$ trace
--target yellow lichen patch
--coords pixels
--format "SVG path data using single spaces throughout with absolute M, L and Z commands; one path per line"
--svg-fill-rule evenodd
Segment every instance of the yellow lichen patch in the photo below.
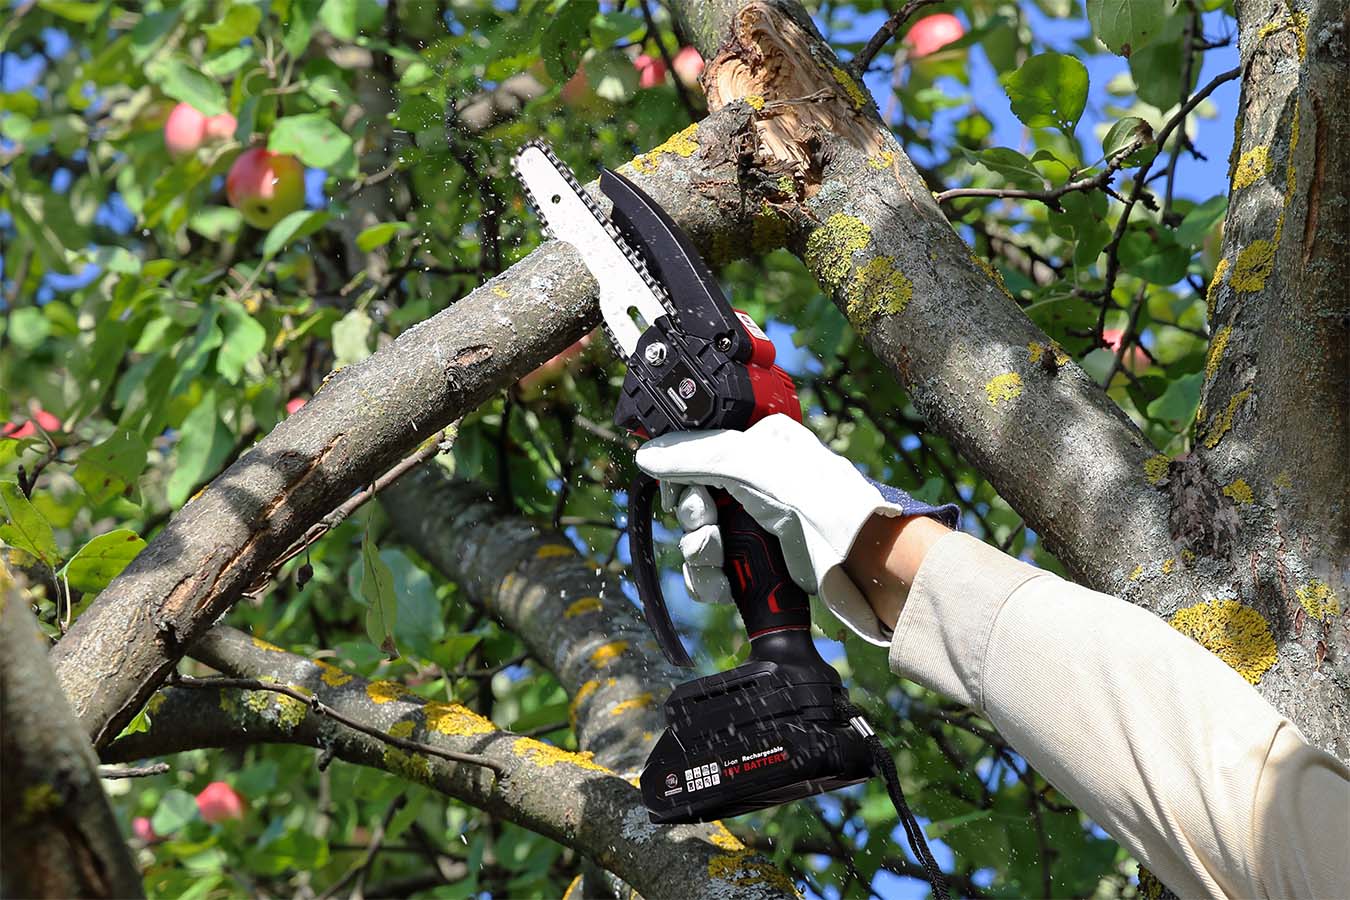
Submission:
M 1058 341 L 1052 340 L 1046 345 L 1036 342 L 1028 342 L 1028 357 L 1030 362 L 1037 363 L 1041 361 L 1047 351 L 1052 352 L 1055 365 L 1062 366 L 1069 362 L 1070 358 Z
M 1011 403 L 1022 393 L 1022 380 L 1019 374 L 1011 372 L 996 376 L 986 383 L 985 388 L 989 404 L 994 407 L 998 407 L 1002 403 Z
M 1260 145 L 1242 154 L 1238 161 L 1233 177 L 1233 189 L 1238 190 L 1248 187 L 1259 179 L 1269 174 L 1273 167 L 1269 153 L 1269 145 Z
M 859 110 L 865 107 L 868 101 L 867 96 L 852 77 L 845 70 L 838 66 L 831 66 L 831 73 L 834 78 L 841 86 L 854 108 Z
M 509 291 L 499 285 L 494 285 L 491 289 L 492 293 L 497 297 L 505 299 L 510 297 Z
M 1273 480 L 1274 486 L 1287 490 L 1293 487 L 1292 476 L 1289 470 L 1281 470 Z
M 590 660 L 593 667 L 598 668 L 604 668 L 620 657 L 629 646 L 629 641 L 619 640 L 604 644 L 591 653 Z
M 1239 253 L 1230 283 L 1234 290 L 1240 292 L 1260 292 L 1264 287 L 1267 279 L 1273 270 L 1276 244 L 1270 240 L 1259 239 L 1254 241 Z
M 580 753 L 564 750 L 554 745 L 545 743 L 532 738 L 520 737 L 512 744 L 512 753 L 540 767 L 550 767 L 557 764 L 566 763 L 585 769 L 614 774 L 610 769 L 593 761 L 593 753 L 587 752 Z
M 1181 559 L 1184 565 L 1189 566 L 1195 562 L 1196 558 L 1196 554 L 1189 549 L 1183 549 L 1181 552 Z
M 751 249 L 757 254 L 764 254 L 784 246 L 788 237 L 788 223 L 766 202 L 761 208 L 761 212 L 752 218 Z M 783 193 L 791 195 L 795 193 L 795 186 L 791 185 L 791 179 L 786 179 L 790 185 Z
M 995 284 L 1001 293 L 1011 299 L 1013 295 L 1007 286 L 1005 281 L 1000 271 L 987 260 L 972 251 L 971 258 L 978 268 L 982 270 Z
M 890 169 L 894 163 L 895 159 L 895 151 L 885 150 L 874 156 L 868 157 L 867 163 L 871 168 L 884 171 Z
M 533 556 L 537 560 L 542 560 L 572 556 L 576 553 L 573 548 L 567 545 L 555 544 L 547 544 L 538 548 Z
M 1144 461 L 1143 469 L 1149 483 L 1155 485 L 1161 484 L 1167 479 L 1170 466 L 1170 460 L 1166 455 L 1158 454 Z
M 1231 429 L 1236 411 L 1252 392 L 1249 387 L 1231 396 L 1226 409 L 1211 420 L 1204 441 L 1206 448 L 1213 449 L 1227 432 Z
M 406 753 L 394 747 L 388 747 L 384 750 L 383 757 L 386 768 L 391 772 L 412 781 L 431 783 L 431 764 L 425 757 L 412 753 Z
M 410 738 L 415 729 L 415 723 L 411 720 L 403 720 L 393 724 L 388 730 L 388 734 L 397 738 Z
M 857 271 L 847 289 L 847 317 L 862 332 L 869 330 L 874 320 L 884 315 L 898 314 L 904 310 L 912 297 L 913 291 L 912 281 L 895 267 L 893 257 L 879 256 L 870 260 Z
M 805 261 L 822 285 L 831 291 L 842 283 L 851 269 L 853 254 L 867 246 L 871 239 L 871 229 L 859 218 L 842 213 L 835 213 L 829 217 L 824 225 L 814 231 L 807 239 Z
M 1207 355 L 1205 369 L 1206 379 L 1212 379 L 1216 373 L 1232 333 L 1232 325 L 1226 325 L 1213 335 Z
M 52 785 L 46 782 L 26 787 L 23 792 L 21 802 L 21 820 L 27 820 L 60 806 L 60 796 Z
M 721 849 L 734 853 L 744 851 L 746 848 L 742 841 L 733 835 L 719 819 L 710 823 L 713 831 L 709 838 L 710 842 Z
M 573 602 L 564 610 L 564 618 L 569 619 L 589 613 L 598 612 L 602 610 L 602 604 L 599 598 L 594 596 L 580 598 Z
M 283 653 L 284 649 L 265 640 L 254 635 L 251 639 L 254 646 L 259 649 L 270 652 Z
M 659 168 L 661 155 L 669 153 L 685 158 L 692 155 L 699 147 L 696 137 L 698 129 L 697 124 L 692 124 L 669 138 L 664 142 L 646 153 L 633 158 L 631 165 L 638 173 L 649 174 L 654 173 Z
M 1224 277 L 1230 266 L 1230 260 L 1222 257 L 1217 264 L 1213 276 L 1206 292 L 1207 314 L 1208 318 L 1212 320 L 1215 312 L 1219 291 L 1222 286 Z
M 436 702 L 429 702 L 423 708 L 427 726 L 432 731 L 444 735 L 467 736 L 492 733 L 497 730 L 496 725 L 486 718 L 458 703 L 447 704 Z
M 1166 886 L 1150 871 L 1142 866 L 1138 868 L 1139 894 L 1146 900 L 1160 900 L 1167 891 Z
M 304 720 L 309 710 L 310 705 L 296 698 L 277 693 L 276 698 L 278 712 L 277 717 L 278 724 L 286 731 L 292 730 Z M 293 689 L 312 697 L 312 693 L 300 686 L 292 686 Z
M 580 707 L 587 698 L 601 687 L 601 682 L 597 680 L 588 680 L 580 686 L 569 705 L 569 719 L 573 726 L 576 726 L 577 717 Z M 616 684 L 616 679 L 610 678 L 605 680 L 604 686 L 608 687 Z
M 738 888 L 747 888 L 759 885 L 764 885 L 796 896 L 800 895 L 791 879 L 768 862 L 757 858 L 747 851 L 714 856 L 709 862 L 708 871 L 710 877 L 730 884 Z
M 1137 565 L 1128 577 L 1130 581 L 1137 581 L 1142 577 L 1144 570 L 1142 565 Z
M 388 681 L 378 681 L 369 683 L 366 687 L 366 692 L 371 701 L 377 704 L 381 704 L 414 696 L 408 688 L 399 683 Z
M 267 712 L 274 703 L 274 698 L 283 696 L 271 691 L 262 690 L 254 691 L 250 690 L 244 692 L 243 697 L 244 703 L 250 710 L 261 715 Z M 274 683 L 276 679 L 269 677 L 265 677 L 259 680 Z
M 1175 558 L 1167 558 L 1161 565 L 1161 573 L 1164 575 L 1170 574 L 1173 570 L 1175 565 Z
M 1242 675 L 1249 683 L 1256 684 L 1262 676 L 1277 660 L 1277 650 L 1268 625 L 1260 613 L 1233 600 L 1210 600 L 1179 610 L 1172 618 L 1170 624 L 1179 631 L 1197 641 Z
M 1243 478 L 1239 478 L 1222 488 L 1222 493 L 1235 501 L 1238 505 L 1249 505 L 1253 503 L 1254 499 L 1254 495 L 1252 490 L 1248 483 Z
M 654 701 L 653 695 L 649 692 L 645 692 L 634 697 L 623 701 L 615 705 L 610 711 L 610 716 L 619 716 L 635 710 L 650 708 Z
M 1308 23 L 1308 17 L 1306 13 L 1301 11 L 1295 11 L 1288 17 L 1268 23 L 1261 28 L 1258 33 L 1258 39 L 1264 39 L 1275 33 L 1288 30 L 1295 35 L 1300 60 L 1306 59 L 1306 31 Z
M 1338 600 L 1327 583 L 1317 579 L 1313 579 L 1308 583 L 1296 589 L 1296 595 L 1300 603 L 1309 616 L 1315 620 L 1332 619 L 1341 615 L 1341 607 Z
M 346 684 L 352 680 L 352 676 L 333 665 L 321 660 L 313 660 L 314 664 L 320 669 L 321 679 L 325 685 L 336 688 Z
M 759 111 L 763 109 L 765 104 L 765 100 L 764 96 L 751 94 L 742 98 L 752 109 Z

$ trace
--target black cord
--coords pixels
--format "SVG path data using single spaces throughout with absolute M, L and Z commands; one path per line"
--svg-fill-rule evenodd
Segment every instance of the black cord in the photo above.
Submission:
M 873 757 L 876 767 L 886 783 L 887 790 L 904 829 L 910 846 L 923 868 L 937 900 L 949 900 L 950 896 L 945 878 L 928 848 L 924 835 L 903 794 L 897 770 L 892 757 L 865 719 L 861 710 L 841 694 L 835 694 L 835 711 L 845 721 L 851 724 L 863 737 Z

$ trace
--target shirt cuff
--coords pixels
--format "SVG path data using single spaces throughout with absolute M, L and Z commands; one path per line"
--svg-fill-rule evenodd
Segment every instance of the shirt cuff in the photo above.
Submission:
M 891 671 L 983 713 L 983 676 L 985 655 L 997 616 L 1008 597 L 1029 579 L 1053 575 L 1013 558 L 965 533 L 953 532 L 940 538 L 926 553 L 901 612 L 890 644 L 889 661 Z

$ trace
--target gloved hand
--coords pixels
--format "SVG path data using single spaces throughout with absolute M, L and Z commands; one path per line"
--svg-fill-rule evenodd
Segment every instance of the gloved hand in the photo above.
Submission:
M 891 516 L 929 515 L 954 528 L 959 514 L 954 505 L 935 507 L 915 500 L 903 492 L 868 480 L 850 462 L 829 450 L 805 426 L 779 413 L 764 419 L 745 431 L 674 432 L 649 441 L 637 450 L 636 464 L 660 481 L 666 506 L 674 502 L 677 518 L 686 533 L 681 540 L 686 585 L 695 597 L 706 602 L 731 601 L 730 584 L 722 570 L 724 560 L 715 504 L 706 487 L 726 489 L 765 529 L 779 538 L 790 575 L 806 592 L 818 595 L 828 608 L 863 639 L 884 647 L 890 640 L 861 591 L 842 567 L 863 525 L 875 514 Z

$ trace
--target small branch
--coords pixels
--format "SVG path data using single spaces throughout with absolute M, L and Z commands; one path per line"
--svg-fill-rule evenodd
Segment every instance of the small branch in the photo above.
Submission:
M 382 847 L 386 833 L 394 817 L 406 804 L 407 798 L 406 794 L 399 794 L 390 804 L 372 836 L 362 858 L 335 883 L 318 896 L 317 900 L 327 900 L 338 895 L 347 885 L 354 881 L 356 885 L 352 892 L 352 898 L 364 896 L 364 884 Z
M 104 765 L 98 767 L 98 774 L 101 779 L 111 780 L 146 777 L 165 773 L 170 771 L 170 764 L 163 762 L 141 766 L 114 766 Z
M 200 678 L 175 674 L 168 679 L 170 684 L 183 687 L 205 689 L 218 689 L 223 688 L 277 693 L 306 704 L 318 714 L 332 719 L 351 729 L 407 752 L 424 754 L 456 762 L 488 768 L 498 776 L 505 774 L 505 767 L 498 761 L 476 754 L 466 754 L 399 737 L 364 724 L 339 712 L 315 697 L 284 684 L 267 682 L 255 679 L 222 677 Z
M 887 19 L 850 64 L 851 73 L 859 79 L 865 74 L 871 63 L 880 50 L 894 37 L 900 28 L 921 8 L 938 3 L 941 0 L 910 0 L 907 4 Z
M 650 7 L 648 0 L 640 0 L 639 5 L 649 33 L 657 47 L 669 75 L 673 82 L 680 101 L 692 121 L 698 121 L 702 116 L 684 84 L 676 72 L 673 59 L 661 38 Z
M 1056 210 L 1061 209 L 1059 199 L 1069 193 L 1108 189 L 1110 181 L 1131 155 L 1149 142 L 1143 137 L 1134 140 L 1111 156 L 1104 170 L 1091 176 L 1068 182 L 1056 188 L 1040 191 L 1017 189 L 985 188 L 958 188 L 939 193 L 935 199 L 940 203 L 964 197 L 987 197 L 1009 199 L 1025 199 L 1039 201 Z
M 284 564 L 307 549 L 348 518 L 370 500 L 413 468 L 441 453 L 446 452 L 453 446 L 455 424 L 451 428 L 439 433 L 392 467 L 365 489 L 353 495 L 321 520 L 310 527 L 301 538 L 275 559 L 242 596 L 256 599 L 275 577 Z

